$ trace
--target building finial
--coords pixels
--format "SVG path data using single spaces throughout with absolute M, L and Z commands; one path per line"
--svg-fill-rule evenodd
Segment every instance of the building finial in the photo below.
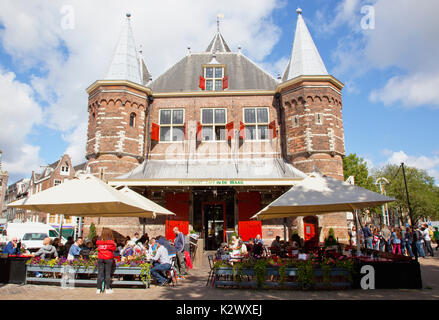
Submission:
M 301 15 L 302 13 L 302 9 L 301 8 L 297 8 L 296 11 L 298 15 Z
M 217 16 L 217 30 L 218 34 L 220 32 L 219 28 L 220 22 L 220 18 L 224 18 L 224 15 L 220 13 L 218 13 Z

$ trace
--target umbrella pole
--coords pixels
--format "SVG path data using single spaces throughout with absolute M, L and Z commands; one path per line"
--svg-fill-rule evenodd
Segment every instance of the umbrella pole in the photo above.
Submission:
M 64 214 L 62 214 L 60 218 L 60 241 L 62 241 L 62 232 L 63 228 Z

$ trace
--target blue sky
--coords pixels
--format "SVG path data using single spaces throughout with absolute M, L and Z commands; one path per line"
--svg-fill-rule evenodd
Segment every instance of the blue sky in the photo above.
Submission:
M 11 184 L 22 177 L 29 177 L 32 170 L 40 170 L 40 166 L 57 161 L 62 154 L 67 153 L 73 157 L 74 165 L 84 161 L 87 120 L 87 97 L 85 90 L 90 84 L 104 76 L 127 11 L 132 14 L 132 24 L 137 46 L 142 45 L 144 58 L 154 79 L 184 56 L 188 44 L 193 52 L 205 50 L 216 30 L 216 14 L 222 12 L 221 32 L 233 51 L 242 45 L 244 53 L 274 76 L 284 72 L 291 50 L 297 18 L 296 7 L 302 7 L 303 16 L 328 71 L 346 85 L 343 91 L 343 112 L 345 133 L 346 153 L 356 153 L 367 160 L 370 168 L 377 168 L 387 163 L 404 163 L 426 170 L 439 182 L 439 149 L 437 123 L 439 116 L 439 46 L 436 33 L 439 27 L 435 12 L 439 12 L 439 2 L 432 0 L 419 2 L 416 7 L 410 0 L 391 1 L 381 0 L 342 0 L 338 1 L 314 0 L 281 1 L 271 0 L 222 1 L 218 6 L 203 1 L 162 1 L 158 3 L 107 1 L 86 2 L 75 0 L 57 3 L 41 0 L 3 1 L 0 5 L 0 138 L 0 148 L 3 152 L 3 168 L 9 171 Z

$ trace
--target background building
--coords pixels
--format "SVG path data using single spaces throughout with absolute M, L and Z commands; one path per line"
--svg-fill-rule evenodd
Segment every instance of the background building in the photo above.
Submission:
M 0 149 L 0 211 L 2 218 L 6 213 L 6 209 L 5 196 L 7 192 L 8 186 L 8 172 L 2 170 L 2 152 Z

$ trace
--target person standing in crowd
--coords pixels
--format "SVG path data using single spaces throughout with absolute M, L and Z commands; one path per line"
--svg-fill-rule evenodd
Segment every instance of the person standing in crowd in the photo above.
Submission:
M 157 248 L 156 254 L 152 258 L 153 264 L 155 265 L 151 268 L 150 272 L 152 276 L 156 279 L 159 286 L 163 286 L 167 284 L 167 279 L 163 276 L 162 272 L 168 271 L 171 267 L 171 259 L 169 256 L 168 251 L 165 246 L 166 239 L 160 237 L 160 238 L 156 240 Z
M 366 225 L 363 228 L 363 232 L 365 244 L 366 248 L 371 249 L 372 249 L 372 243 L 373 239 L 372 236 L 373 236 L 370 228 Z
M 406 252 L 406 246 L 405 235 L 406 231 L 404 226 L 403 225 L 400 229 L 401 235 L 401 251 L 402 255 L 407 255 Z
M 82 237 L 78 237 L 75 243 L 71 245 L 69 250 L 67 260 L 71 261 L 80 256 L 81 250 L 81 246 L 83 242 L 83 238 Z
M 176 256 L 177 268 L 178 274 L 180 278 L 184 278 L 187 274 L 187 267 L 185 259 L 184 251 L 185 245 L 185 239 L 184 234 L 180 231 L 179 231 L 178 227 L 174 227 L 173 231 L 175 235 L 174 245 L 176 250 Z
M 439 247 L 439 232 L 438 227 L 434 227 L 434 233 L 433 231 L 434 241 L 435 241 L 437 245 L 435 249 L 437 251 Z
M 393 250 L 393 254 L 397 254 L 401 255 L 401 234 L 398 228 L 393 228 L 392 233 L 392 240 Z
M 147 233 L 145 233 L 145 235 L 144 233 L 140 239 L 140 242 L 145 245 L 146 243 L 147 245 L 149 241 L 149 237 Z
M 379 250 L 380 242 L 380 230 L 378 227 L 374 229 L 373 234 L 373 249 L 375 250 Z
M 415 256 L 420 256 L 424 258 L 425 258 L 425 253 L 423 247 L 423 233 L 418 226 L 414 231 L 413 234 L 413 240 L 415 244 L 416 249 Z
M 420 229 L 422 230 L 424 243 L 425 251 L 427 253 L 432 257 L 434 257 L 434 253 L 433 249 L 431 245 L 431 238 L 428 226 L 427 224 L 424 224 L 422 228 Z
M 111 294 L 114 292 L 111 288 L 111 273 L 114 261 L 114 252 L 116 249 L 116 244 L 115 244 L 112 231 L 110 229 L 104 228 L 102 232 L 101 236 L 96 242 L 98 254 L 98 270 L 97 289 L 96 293 L 99 294 L 102 292 L 102 284 L 105 278 L 105 294 Z
M 40 248 L 37 252 L 32 255 L 35 257 L 39 257 L 40 255 L 43 260 L 48 259 L 58 258 L 58 254 L 56 249 L 55 246 L 51 245 L 51 241 L 50 237 L 46 237 L 43 241 L 43 247 Z
M 383 245 L 384 243 L 383 251 L 390 252 L 391 252 L 391 232 L 388 226 L 386 224 L 382 229 L 382 233 L 384 240 Z

